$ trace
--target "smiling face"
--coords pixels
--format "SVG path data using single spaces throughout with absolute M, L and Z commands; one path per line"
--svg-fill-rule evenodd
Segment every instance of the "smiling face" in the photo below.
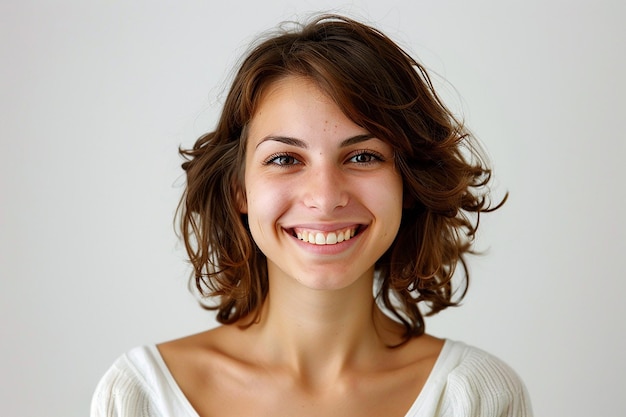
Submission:
M 249 125 L 246 145 L 245 182 L 246 198 L 240 210 L 248 215 L 248 223 L 255 242 L 267 258 L 269 279 L 288 278 L 314 289 L 344 289 L 362 277 L 372 278 L 375 263 L 391 245 L 399 228 L 402 210 L 402 180 L 394 165 L 392 147 L 348 119 L 334 102 L 310 79 L 299 77 L 286 77 L 268 86 Z

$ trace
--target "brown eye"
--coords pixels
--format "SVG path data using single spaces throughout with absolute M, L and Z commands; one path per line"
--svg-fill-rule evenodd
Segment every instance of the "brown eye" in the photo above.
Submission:
M 356 154 L 350 157 L 349 162 L 360 164 L 368 164 L 383 161 L 383 159 L 381 156 L 369 151 L 364 151 Z
M 294 157 L 288 154 L 277 154 L 279 155 L 274 155 L 267 159 L 265 162 L 266 165 L 272 165 L 270 164 L 281 166 L 288 166 L 300 164 L 300 161 Z
M 353 157 L 354 162 L 361 163 L 367 163 L 372 161 L 374 157 L 372 156 L 374 155 L 366 154 L 360 154 Z

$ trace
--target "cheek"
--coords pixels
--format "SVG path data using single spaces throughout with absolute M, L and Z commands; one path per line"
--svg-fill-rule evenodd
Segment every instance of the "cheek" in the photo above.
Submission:
M 246 196 L 249 221 L 261 222 L 267 225 L 268 221 L 274 223 L 279 216 L 285 211 L 289 201 L 289 197 L 292 193 L 289 191 L 289 187 L 273 185 L 267 181 L 262 181 L 258 178 L 247 181 L 246 190 Z
M 403 202 L 403 190 L 402 179 L 398 176 L 394 174 L 388 174 L 390 175 L 378 178 L 375 181 L 369 182 L 360 187 L 363 194 L 368 196 L 372 205 L 380 209 L 386 209 L 395 212 L 395 208 L 401 209 Z M 372 192 L 372 190 L 376 190 L 376 192 Z
M 289 192 L 285 188 L 269 187 L 267 183 L 256 181 L 250 181 L 246 191 L 248 215 L 248 224 L 252 238 L 261 251 L 267 256 L 275 246 L 276 239 L 280 233 L 279 227 L 281 216 L 288 210 L 289 204 Z
M 378 219 L 385 224 L 385 228 L 389 234 L 395 236 L 400 225 L 402 215 L 403 201 L 403 190 L 402 181 L 399 176 L 393 175 L 385 179 L 383 177 L 377 185 L 370 184 L 368 195 L 369 195 L 369 206 L 375 212 Z M 372 189 L 377 190 L 376 194 L 371 192 Z

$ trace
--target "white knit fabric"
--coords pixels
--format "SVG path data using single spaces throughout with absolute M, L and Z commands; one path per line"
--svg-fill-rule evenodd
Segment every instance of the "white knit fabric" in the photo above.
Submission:
M 405 417 L 532 417 L 532 411 L 529 397 L 523 382 L 511 368 L 499 359 L 481 350 L 462 343 L 447 340 L 437 361 L 427 381 L 415 402 Z
M 405 417 L 531 417 L 532 413 L 529 398 L 523 383 L 512 369 L 495 357 L 483 351 L 458 342 L 447 340 L 424 387 Z M 97 387 L 91 405 L 91 417 L 199 417 L 187 400 L 167 368 L 156 347 L 153 345 L 135 348 L 118 359 L 103 377 Z

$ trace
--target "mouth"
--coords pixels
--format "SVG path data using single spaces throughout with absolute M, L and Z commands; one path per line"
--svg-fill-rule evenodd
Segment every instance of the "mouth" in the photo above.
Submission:
M 304 242 L 316 245 L 334 245 L 349 240 L 360 233 L 364 228 L 360 225 L 354 225 L 352 226 L 332 231 L 327 231 L 313 230 L 301 228 L 295 228 L 291 229 L 292 236 Z

